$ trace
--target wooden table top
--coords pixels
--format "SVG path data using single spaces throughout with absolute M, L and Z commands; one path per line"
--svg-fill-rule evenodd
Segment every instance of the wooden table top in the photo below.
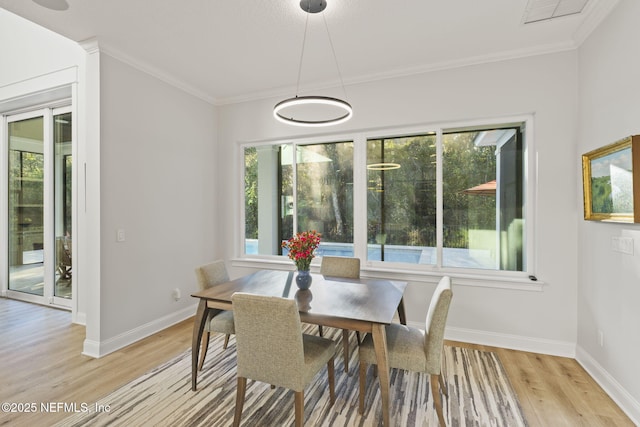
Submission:
M 312 283 L 310 289 L 306 291 L 299 290 L 295 283 L 296 272 L 269 270 L 263 270 L 192 294 L 193 297 L 207 300 L 213 307 L 216 303 L 229 304 L 233 293 L 241 292 L 296 299 L 303 320 L 324 319 L 336 318 L 360 322 L 388 324 L 392 321 L 406 287 L 407 282 L 372 279 L 345 279 L 312 274 Z M 318 320 L 319 324 L 326 323 Z

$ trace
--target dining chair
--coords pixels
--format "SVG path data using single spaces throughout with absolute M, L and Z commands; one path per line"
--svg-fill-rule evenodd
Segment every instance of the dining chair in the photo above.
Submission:
M 444 332 L 450 304 L 452 297 L 451 282 L 449 276 L 444 276 L 439 282 L 432 297 L 427 313 L 424 330 L 400 324 L 393 323 L 386 326 L 386 336 L 389 367 L 430 374 L 431 390 L 437 415 L 441 426 L 445 426 L 440 391 L 446 396 L 448 395 L 441 373 L 442 356 L 444 341 Z M 369 364 L 376 364 L 376 357 L 372 337 L 368 334 L 359 347 L 359 358 L 360 362 L 359 375 L 359 413 L 364 413 L 364 401 L 366 381 L 366 371 Z
M 335 400 L 335 382 L 334 359 L 336 349 L 334 341 L 325 338 L 302 333 L 300 317 L 296 301 L 292 299 L 243 293 L 234 293 L 231 298 L 235 317 L 237 356 L 237 392 L 233 426 L 239 426 L 245 397 L 247 379 L 268 383 L 274 386 L 289 388 L 295 392 L 295 426 L 302 426 L 304 419 L 304 389 L 322 368 L 327 365 L 331 405 Z
M 234 316 L 232 311 L 219 310 L 209 315 L 205 325 L 200 358 L 197 370 L 201 370 L 207 353 L 211 332 L 216 332 L 225 334 L 223 349 L 227 348 L 230 335 L 235 333 L 234 322 Z M 213 262 L 203 265 L 195 269 L 195 271 L 200 291 L 207 289 L 219 284 L 224 283 L 229 281 L 229 277 L 223 260 L 218 260 Z
M 360 278 L 360 259 L 352 257 L 326 256 L 323 256 L 321 262 L 320 273 L 325 276 L 356 279 Z M 349 345 L 349 330 L 344 329 L 342 330 L 343 338 L 344 369 L 348 374 L 349 368 L 349 360 L 350 356 Z M 322 325 L 319 325 L 319 332 L 322 337 L 323 334 L 323 329 Z M 358 343 L 360 343 L 360 335 L 358 331 L 356 333 Z
M 72 267 L 71 249 L 71 245 L 67 238 L 63 237 L 56 237 L 56 252 L 57 272 L 61 280 L 67 280 L 71 279 L 72 275 L 71 271 Z

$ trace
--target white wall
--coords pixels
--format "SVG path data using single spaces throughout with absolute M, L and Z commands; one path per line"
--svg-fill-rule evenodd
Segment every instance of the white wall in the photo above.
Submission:
M 577 114 L 577 52 L 568 52 L 507 61 L 348 86 L 349 100 L 354 108 L 354 118 L 334 131 L 401 126 L 412 124 L 471 120 L 534 113 L 535 146 L 538 158 L 538 193 L 536 235 L 537 277 L 545 283 L 542 291 L 531 291 L 455 285 L 453 303 L 450 314 L 448 336 L 518 348 L 573 355 L 575 347 L 577 323 L 576 295 L 577 291 L 577 196 L 575 190 L 577 168 L 575 157 Z M 277 123 L 272 117 L 272 107 L 279 99 L 271 99 L 221 107 L 219 140 L 221 148 L 218 164 L 221 184 L 220 195 L 226 202 L 222 217 L 220 233 L 223 241 L 236 243 L 243 228 L 239 221 L 241 186 L 228 184 L 222 177 L 239 179 L 239 142 L 300 135 L 301 129 Z M 408 320 L 422 324 L 434 284 L 413 282 L 407 291 Z M 229 244 L 225 246 L 225 257 L 234 259 L 240 250 Z M 246 270 L 246 263 L 235 262 L 234 276 Z
M 42 27 L 0 8 L 0 87 L 30 79 L 51 72 L 78 65 L 81 61 L 83 51 L 76 43 Z
M 219 244 L 215 231 L 218 221 L 219 200 L 215 162 L 218 155 L 216 144 L 216 114 L 213 106 L 103 53 L 100 58 L 100 224 L 100 284 L 98 290 L 100 297 L 100 353 L 104 354 L 194 314 L 196 301 L 189 295 L 197 289 L 194 267 L 217 257 Z M 119 228 L 125 231 L 125 242 L 116 242 L 116 232 Z M 171 296 L 175 287 L 181 291 L 182 299 L 176 302 Z
M 616 224 L 585 221 L 579 218 L 578 319 L 578 359 L 636 421 L 640 424 L 640 370 L 637 365 L 640 352 L 640 224 Z M 621 0 L 616 8 L 579 49 L 580 83 L 580 100 L 579 141 L 574 162 L 578 164 L 581 154 L 631 135 L 640 134 L 640 82 L 638 71 L 640 67 L 640 46 L 637 19 L 640 15 L 640 3 L 635 0 Z M 611 237 L 628 235 L 635 240 L 635 255 L 622 254 L 611 250 Z M 582 194 L 581 180 L 579 176 L 575 193 Z M 599 346 L 598 331 L 602 331 L 605 345 Z M 577 208 L 582 209 L 580 197 Z

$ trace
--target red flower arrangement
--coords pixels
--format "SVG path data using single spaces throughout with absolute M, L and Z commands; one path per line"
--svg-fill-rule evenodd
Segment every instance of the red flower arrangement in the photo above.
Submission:
M 314 230 L 297 233 L 295 236 L 282 243 L 281 247 L 288 249 L 288 257 L 293 260 L 296 266 L 299 271 L 309 271 L 311 261 L 315 256 L 314 251 L 319 246 L 321 238 L 321 234 Z

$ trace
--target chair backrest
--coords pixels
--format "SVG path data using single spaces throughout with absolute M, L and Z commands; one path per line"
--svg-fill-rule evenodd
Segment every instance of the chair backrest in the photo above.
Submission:
M 427 365 L 427 372 L 434 374 L 439 374 L 441 368 L 444 333 L 450 304 L 452 297 L 451 282 L 449 276 L 443 276 L 437 286 L 432 297 L 427 314 L 425 328 L 426 334 L 424 346 Z
M 360 259 L 352 257 L 322 256 L 320 271 L 321 275 L 345 278 L 351 278 L 356 279 L 360 277 Z
M 237 348 L 237 376 L 243 377 L 298 391 L 303 391 L 305 385 L 304 378 L 304 351 L 300 317 L 296 301 L 292 299 L 243 293 L 235 293 L 232 297 Z
M 195 269 L 199 287 L 199 290 L 204 290 L 218 284 L 230 281 L 229 277 L 223 260 L 218 260 Z

